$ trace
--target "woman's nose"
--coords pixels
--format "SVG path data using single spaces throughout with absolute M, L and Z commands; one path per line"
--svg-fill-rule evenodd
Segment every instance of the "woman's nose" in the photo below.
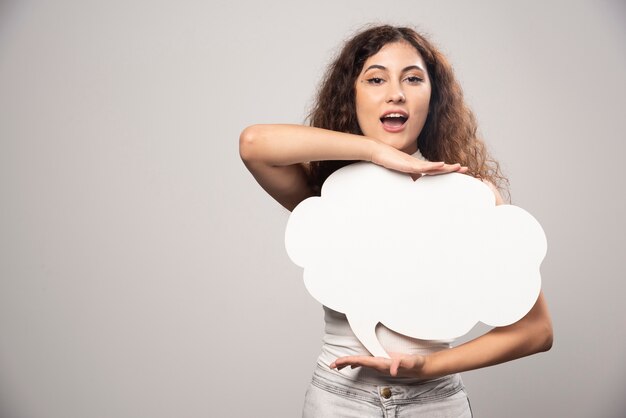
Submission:
M 394 103 L 401 103 L 405 102 L 406 98 L 403 92 L 400 88 L 396 88 L 391 90 L 389 93 L 387 101 L 389 103 L 393 102 Z

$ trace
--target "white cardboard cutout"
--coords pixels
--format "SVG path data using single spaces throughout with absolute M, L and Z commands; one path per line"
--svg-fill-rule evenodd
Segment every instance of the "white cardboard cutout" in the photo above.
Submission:
M 547 251 L 547 242 L 541 226 L 529 213 L 513 205 L 496 206 L 494 194 L 483 182 L 467 175 L 455 173 L 435 176 L 423 176 L 415 181 L 408 175 L 365 162 L 358 162 L 336 171 L 324 183 L 321 196 L 305 199 L 293 210 L 287 223 L 285 239 L 287 253 L 294 263 L 304 268 L 304 284 L 313 297 L 327 307 L 346 314 L 352 330 L 373 356 L 390 357 L 377 340 L 375 328 L 379 322 L 396 332 L 418 339 L 452 339 L 464 335 L 479 321 L 492 326 L 506 326 L 522 318 L 534 305 L 541 287 L 539 267 Z

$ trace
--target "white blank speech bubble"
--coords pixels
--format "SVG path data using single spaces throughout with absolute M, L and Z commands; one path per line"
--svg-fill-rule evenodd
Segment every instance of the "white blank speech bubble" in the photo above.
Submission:
M 323 184 L 321 197 L 311 197 L 303 201 L 292 211 L 286 227 L 285 242 L 288 255 L 295 264 L 304 268 L 304 282 L 309 293 L 323 305 L 345 314 L 355 334 L 373 356 L 390 357 L 376 338 L 375 327 L 379 323 L 403 335 L 426 340 L 454 339 L 468 332 L 479 321 L 491 326 L 505 326 L 520 320 L 534 305 L 541 288 L 540 265 L 547 251 L 547 242 L 542 228 L 531 214 L 513 205 L 495 205 L 494 193 L 483 182 L 467 175 L 455 173 L 422 177 L 414 182 L 410 176 L 367 162 L 358 162 L 336 171 Z

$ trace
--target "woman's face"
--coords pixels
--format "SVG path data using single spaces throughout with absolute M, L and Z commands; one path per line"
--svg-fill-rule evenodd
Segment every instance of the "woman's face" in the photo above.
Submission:
M 431 92 L 431 86 L 424 61 L 416 49 L 407 42 L 400 41 L 385 45 L 379 52 L 367 59 L 356 81 L 356 111 L 358 123 L 364 135 L 381 141 L 395 148 L 411 154 L 417 150 L 417 138 L 423 127 L 427 117 Z

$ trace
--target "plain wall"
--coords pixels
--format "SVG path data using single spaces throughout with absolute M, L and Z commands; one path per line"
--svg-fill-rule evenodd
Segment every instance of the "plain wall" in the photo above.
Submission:
M 223 1 L 0 1 L 0 414 L 1 418 L 297 417 L 320 348 L 323 323 L 322 308 L 304 289 L 301 269 L 288 260 L 283 241 L 288 213 L 259 187 L 240 160 L 237 141 L 242 128 L 255 123 L 302 123 L 324 68 L 344 39 L 367 22 L 415 25 L 430 36 L 452 62 L 490 148 L 510 179 L 513 203 L 529 211 L 542 223 L 548 238 L 548 254 L 542 266 L 543 287 L 553 319 L 556 340 L 550 352 L 463 374 L 476 417 L 623 417 L 626 410 L 625 245 L 624 125 L 626 104 L 626 7 L 619 1 L 496 2 L 406 1 L 229 2 Z

